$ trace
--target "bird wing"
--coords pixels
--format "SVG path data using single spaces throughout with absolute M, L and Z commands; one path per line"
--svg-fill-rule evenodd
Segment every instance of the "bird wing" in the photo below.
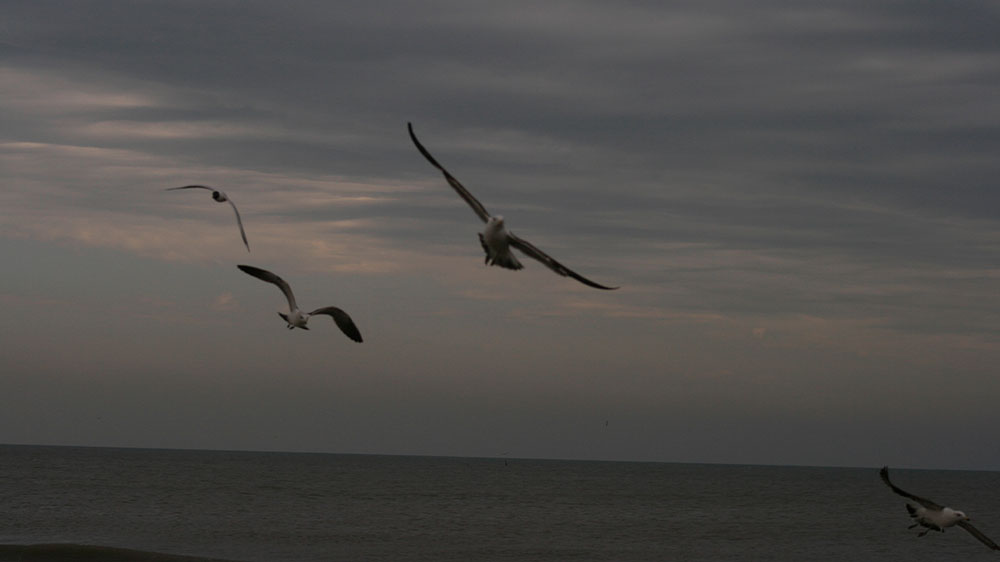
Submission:
M 250 251 L 249 246 L 239 212 L 233 201 L 227 196 L 227 201 L 233 209 L 238 225 L 242 239 L 249 253 Z
M 245 273 L 269 283 L 276 285 L 280 289 L 287 299 L 290 311 L 294 311 L 297 307 L 295 298 L 289 285 L 286 281 L 270 271 L 247 265 L 238 265 L 237 267 Z
M 915 501 L 927 509 L 938 510 L 942 510 L 943 506 L 925 498 L 920 497 L 905 491 L 891 483 L 888 474 L 888 467 L 884 466 L 880 471 L 880 475 L 883 481 L 897 494 Z
M 331 316 L 337 325 L 345 335 L 354 341 L 359 343 L 363 341 L 360 332 L 348 314 L 341 309 L 331 306 L 317 309 L 309 313 L 310 316 L 318 314 L 326 314 Z
M 596 288 L 606 290 L 613 290 L 619 288 L 605 286 L 592 281 L 582 276 L 571 270 L 525 240 L 518 237 L 512 233 L 508 233 L 509 240 L 509 244 L 521 251 L 528 256 L 542 263 L 559 275 L 571 277 L 586 285 Z
M 968 522 L 963 520 L 958 522 L 957 525 L 962 527 L 980 541 L 989 547 L 994 550 L 1000 550 L 1000 546 Z
M 211 191 L 216 191 L 212 188 L 207 186 L 199 185 L 190 185 L 186 186 L 168 188 L 165 190 L 173 190 L 190 189 L 194 188 L 205 189 Z
M 233 209 L 234 211 L 242 239 L 248 251 L 250 251 L 248 242 L 239 212 L 232 200 L 227 195 L 223 194 L 223 200 L 227 201 Z M 219 190 L 206 186 L 200 185 L 189 185 L 186 186 L 167 188 L 167 190 L 173 190 L 190 189 L 195 188 L 208 190 L 214 193 Z
M 412 124 L 408 122 L 408 129 L 410 137 L 420 152 L 430 163 L 441 171 L 448 182 L 459 195 L 468 203 L 483 222 L 488 222 L 490 215 L 483 205 L 455 178 L 442 166 L 437 162 L 418 140 L 413 131 Z

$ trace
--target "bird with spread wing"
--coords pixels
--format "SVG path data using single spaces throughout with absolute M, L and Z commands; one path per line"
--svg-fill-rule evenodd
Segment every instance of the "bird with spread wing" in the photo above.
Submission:
M 486 225 L 483 232 L 479 233 L 480 242 L 486 254 L 485 262 L 489 265 L 494 265 L 513 270 L 523 269 L 523 265 L 511 251 L 511 247 L 516 248 L 528 256 L 540 262 L 559 275 L 571 277 L 584 284 L 598 289 L 611 290 L 619 288 L 602 285 L 590 280 L 571 270 L 527 241 L 515 235 L 506 228 L 503 216 L 490 214 L 485 208 L 460 182 L 438 163 L 418 140 L 414 133 L 412 124 L 408 123 L 409 135 L 419 151 L 432 165 L 440 170 L 451 187 L 466 201 L 476 214 Z
M 914 522 L 909 528 L 925 527 L 917 536 L 923 537 L 931 530 L 944 532 L 945 528 L 957 525 L 967 531 L 980 541 L 993 550 L 1000 550 L 1000 546 L 972 525 L 969 518 L 964 512 L 945 507 L 925 498 L 906 492 L 892 483 L 889 478 L 888 467 L 884 466 L 880 471 L 880 477 L 893 492 L 908 499 L 906 506 L 907 510 Z
M 244 229 L 239 211 L 234 203 L 225 192 L 207 186 L 199 185 L 189 185 L 185 186 L 169 188 L 166 190 L 202 189 L 212 191 L 212 199 L 218 202 L 228 202 L 233 209 L 242 239 L 248 251 L 250 250 L 247 238 Z
M 294 295 L 289 284 L 279 276 L 267 270 L 247 265 L 237 265 L 240 270 L 263 281 L 276 285 L 288 300 L 289 314 L 277 313 L 286 321 L 288 330 L 296 328 L 308 330 L 307 323 L 310 317 L 319 314 L 323 314 L 331 316 L 336 324 L 347 337 L 356 342 L 362 342 L 362 337 L 358 329 L 349 315 L 341 309 L 333 306 L 322 307 L 307 313 L 301 311 L 297 305 Z

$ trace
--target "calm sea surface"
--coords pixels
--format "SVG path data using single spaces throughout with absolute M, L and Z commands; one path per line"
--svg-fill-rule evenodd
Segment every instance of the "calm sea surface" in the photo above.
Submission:
M 876 467 L 861 469 L 375 456 L 46 447 L 0 446 L 0 543 L 7 545 L 63 544 L 96 546 L 26 550 L 13 546 L 0 546 L 0 560 L 154 560 L 156 556 L 115 550 L 120 549 L 255 562 L 370 561 L 653 561 L 946 560 L 988 560 L 998 556 L 959 528 L 916 539 L 900 499 L 880 483 Z M 892 477 L 901 487 L 967 511 L 981 530 L 1000 541 L 1000 473 L 895 470 Z

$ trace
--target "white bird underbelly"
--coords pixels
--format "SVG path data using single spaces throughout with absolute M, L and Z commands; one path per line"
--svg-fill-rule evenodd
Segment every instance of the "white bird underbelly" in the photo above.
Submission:
M 295 328 L 306 329 L 309 316 L 308 314 L 304 314 L 296 308 L 287 315 L 281 312 L 277 313 L 287 322 L 289 329 Z
M 491 217 L 484 228 L 483 232 L 479 235 L 482 246 L 486 254 L 485 262 L 489 265 L 497 265 L 509 269 L 518 270 L 524 267 L 510 250 L 509 235 L 504 224 L 502 217 Z

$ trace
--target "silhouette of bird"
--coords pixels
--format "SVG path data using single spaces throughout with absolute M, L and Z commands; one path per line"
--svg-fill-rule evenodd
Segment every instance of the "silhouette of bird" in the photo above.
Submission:
M 408 123 L 409 135 L 421 154 L 434 166 L 440 170 L 451 187 L 466 201 L 476 214 L 486 225 L 483 232 L 479 233 L 479 240 L 486 254 L 485 263 L 513 270 L 519 270 L 524 267 L 510 250 L 510 246 L 516 248 L 528 256 L 540 262 L 559 275 L 571 277 L 586 285 L 603 290 L 613 290 L 619 288 L 601 285 L 586 278 L 571 270 L 525 240 L 515 235 L 507 229 L 503 216 L 490 214 L 485 208 L 460 182 L 438 163 L 418 140 L 413 131 L 412 124 Z
M 218 202 L 228 202 L 232 208 L 234 212 L 242 239 L 249 253 L 250 251 L 248 241 L 244 229 L 239 211 L 234 203 L 225 192 L 207 186 L 199 185 L 189 185 L 178 187 L 169 188 L 166 190 L 200 189 L 208 190 L 212 192 L 212 199 Z
M 310 317 L 319 314 L 323 314 L 331 316 L 336 324 L 346 336 L 356 342 L 362 342 L 362 335 L 348 314 L 339 308 L 331 306 L 323 307 L 304 314 L 298 307 L 294 295 L 288 283 L 280 277 L 269 271 L 249 265 L 237 265 L 240 270 L 254 277 L 277 286 L 285 296 L 288 302 L 289 314 L 278 312 L 279 316 L 285 320 L 289 330 L 296 328 L 308 330 L 307 323 Z
M 1000 546 L 969 523 L 970 519 L 964 512 L 945 507 L 925 498 L 907 492 L 894 485 L 889 479 L 888 467 L 884 466 L 880 471 L 881 479 L 897 494 L 911 500 L 906 503 L 907 510 L 911 518 L 915 521 L 909 528 L 924 527 L 923 531 L 919 532 L 918 536 L 922 537 L 932 530 L 943 532 L 947 528 L 956 525 L 963 528 L 988 547 L 994 550 L 1000 550 Z

